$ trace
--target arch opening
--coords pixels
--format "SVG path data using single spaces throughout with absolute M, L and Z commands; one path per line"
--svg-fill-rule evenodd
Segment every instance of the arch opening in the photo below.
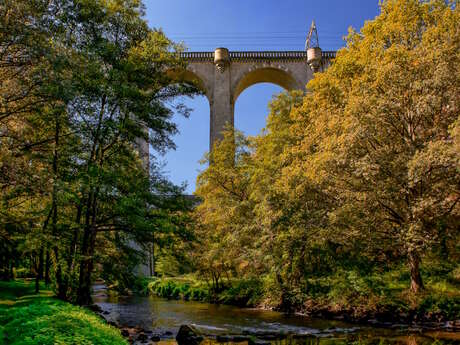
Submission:
M 253 85 L 261 83 L 269 83 L 277 85 L 281 87 L 286 90 L 292 90 L 301 88 L 295 78 L 291 74 L 284 70 L 278 68 L 270 67 L 262 67 L 264 68 L 259 68 L 244 74 L 237 82 L 233 90 L 233 104 L 235 104 L 238 98 L 243 91 Z
M 160 164 L 164 164 L 163 171 L 175 185 L 187 184 L 185 191 L 186 194 L 192 194 L 195 189 L 195 183 L 200 166 L 199 162 L 209 146 L 209 139 L 210 126 L 209 115 L 211 111 L 212 88 L 209 84 L 206 76 L 188 67 L 187 69 L 172 69 L 167 71 L 168 76 L 174 82 L 191 84 L 201 91 L 202 95 L 196 95 L 190 98 L 182 98 L 181 103 L 190 110 L 190 117 L 185 117 L 175 111 L 173 117 L 179 132 L 172 138 L 177 148 L 167 151 Z M 190 167 L 184 170 L 184 166 Z
M 184 193 L 189 194 L 194 193 L 196 180 L 199 170 L 203 168 L 199 162 L 203 157 L 203 154 L 209 149 L 209 141 L 210 123 L 209 119 L 210 109 L 210 104 L 206 95 L 198 95 L 191 98 L 185 98 L 181 101 L 187 108 L 191 109 L 190 116 L 185 117 L 175 111 L 173 117 L 173 121 L 177 124 L 178 132 L 172 138 L 177 148 L 167 151 L 158 164 L 163 166 L 163 171 L 176 185 L 180 185 L 185 182 L 187 186 Z
M 172 69 L 167 71 L 168 77 L 177 82 L 185 82 L 194 86 L 199 89 L 208 100 L 210 103 L 211 97 L 211 92 L 206 85 L 203 79 L 191 70 L 187 69 L 181 70 L 176 69 Z
M 274 98 L 285 90 L 278 85 L 271 83 L 258 83 L 245 89 L 238 98 L 234 106 L 234 127 L 245 134 L 245 135 L 250 136 L 260 135 L 262 131 L 267 125 L 267 119 L 270 112 L 269 104 Z

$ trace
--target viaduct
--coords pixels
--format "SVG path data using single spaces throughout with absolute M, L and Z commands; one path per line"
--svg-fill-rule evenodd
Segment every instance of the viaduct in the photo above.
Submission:
M 214 143 L 222 137 L 222 132 L 227 124 L 234 125 L 234 106 L 240 94 L 247 88 L 255 84 L 266 82 L 276 84 L 287 90 L 306 90 L 306 85 L 316 72 L 322 71 L 329 66 L 336 54 L 334 51 L 322 51 L 319 47 L 315 24 L 313 23 L 307 40 L 306 49 L 302 51 L 243 51 L 231 52 L 225 48 L 218 48 L 213 52 L 183 52 L 180 57 L 186 61 L 186 69 L 181 71 L 171 71 L 173 79 L 188 82 L 198 87 L 206 96 L 210 104 L 210 138 L 209 142 L 211 151 Z M 147 253 L 147 260 L 136 269 L 137 273 L 146 276 L 154 275 L 154 267 L 153 244 L 148 244 L 145 249 Z M 137 140 L 138 151 L 147 170 L 149 166 L 149 146 L 144 140 Z M 132 243 L 133 248 L 140 249 L 138 244 Z M 317 41 L 312 44 L 312 39 Z
M 234 125 L 234 106 L 239 95 L 247 88 L 255 84 L 266 82 L 276 84 L 287 90 L 305 90 L 306 85 L 315 72 L 323 70 L 328 67 L 335 55 L 335 51 L 322 51 L 318 46 L 301 51 L 263 51 L 259 52 L 251 51 L 231 52 L 224 48 L 218 48 L 213 52 L 187 52 L 181 53 L 181 57 L 187 61 L 187 68 L 177 76 L 180 80 L 191 82 L 202 90 L 210 104 L 210 150 L 215 141 L 221 137 L 221 132 L 227 124 Z

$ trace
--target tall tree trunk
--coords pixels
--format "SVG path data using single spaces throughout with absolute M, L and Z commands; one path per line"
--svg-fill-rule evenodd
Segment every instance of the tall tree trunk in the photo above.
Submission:
M 7 280 L 15 278 L 14 277 L 14 260 L 11 260 L 10 264 L 9 279 L 7 279 Z
M 35 293 L 39 293 L 39 288 L 40 290 L 39 283 L 40 285 L 40 280 L 43 279 L 43 266 L 44 266 L 43 262 L 44 258 L 43 259 L 44 253 L 43 246 L 39 251 L 36 264 L 36 268 L 35 287 Z
M 420 267 L 420 258 L 417 252 L 413 250 L 411 250 L 408 254 L 408 261 L 410 269 L 410 289 L 413 293 L 417 293 L 424 288 L 421 275 L 420 272 L 419 265 Z
M 46 251 L 45 260 L 45 269 L 44 276 L 45 284 L 47 287 L 50 283 L 51 282 L 50 277 L 50 266 L 51 262 L 50 261 L 50 256 L 48 248 Z
M 91 257 L 90 256 L 89 244 L 91 235 L 90 218 L 90 211 L 92 199 L 92 192 L 90 192 L 87 199 L 86 206 L 85 224 L 81 248 L 81 256 L 79 274 L 79 283 L 77 293 L 77 303 L 80 305 L 86 305 L 90 304 L 90 298 L 88 290 L 89 288 L 87 282 L 87 272 L 89 269 Z
M 45 267 L 45 274 L 44 272 L 45 278 L 45 284 L 48 286 L 50 283 L 50 278 L 49 274 L 50 266 L 50 258 L 48 246 L 47 246 L 46 250 Z M 45 235 L 48 224 L 53 213 L 53 209 L 54 205 L 52 204 L 50 211 L 43 224 L 42 231 Z M 42 249 L 43 251 L 43 246 Z
M 35 292 L 36 294 L 39 293 L 39 256 L 40 255 L 36 254 L 34 259 L 33 260 L 33 271 L 35 274 Z
M 39 257 L 38 273 L 38 277 L 41 281 L 43 279 L 44 261 L 44 248 L 42 247 L 40 248 Z
M 82 259 L 80 263 L 79 284 L 77 295 L 77 303 L 80 305 L 88 305 L 92 303 L 91 290 L 91 275 L 93 268 L 93 260 L 95 240 L 96 235 L 95 231 L 90 228 L 85 229 L 83 237 L 82 250 Z
M 29 271 L 32 276 L 35 272 L 36 271 L 34 258 L 33 254 L 29 254 L 28 256 L 29 260 L 28 264 L 29 268 Z
M 40 280 L 39 277 L 38 272 L 37 272 L 35 280 L 35 293 L 38 294 L 39 292 L 39 284 Z
M 79 284 L 77 294 L 77 303 L 80 305 L 88 305 L 92 303 L 91 290 L 91 275 L 94 263 L 93 257 L 96 238 L 96 230 L 97 200 L 99 188 L 90 187 L 86 204 L 85 221 L 81 251 L 82 258 L 80 263 Z M 101 102 L 101 107 L 99 114 L 98 122 L 94 136 L 94 140 L 87 166 L 88 172 L 92 164 L 97 163 L 100 169 L 103 165 L 102 145 L 101 134 L 101 130 L 106 104 L 107 97 L 103 94 Z
M 71 243 L 69 252 L 67 256 L 67 276 L 65 280 L 65 285 L 71 288 L 70 281 L 72 278 L 76 261 L 75 255 L 77 251 L 77 245 L 79 234 L 82 209 L 82 205 L 80 202 L 77 207 L 76 223 L 77 225 L 74 230 Z
M 54 239 L 56 244 L 53 248 L 56 264 L 56 270 L 55 274 L 57 289 L 57 296 L 59 299 L 66 300 L 67 298 L 67 286 L 64 284 L 62 276 L 62 268 L 60 260 L 59 249 L 57 244 L 56 237 L 58 234 L 57 224 L 58 220 L 57 189 L 57 183 L 59 175 L 58 166 L 59 168 L 59 147 L 60 125 L 59 114 L 56 114 L 55 125 L 55 143 L 53 159 L 53 172 L 54 180 L 52 196 L 52 231 Z
M 57 289 L 57 297 L 62 300 L 67 300 L 67 288 L 64 283 L 63 281 L 62 274 L 62 270 L 61 265 L 59 259 L 59 255 L 58 248 L 56 245 L 53 249 L 55 257 L 56 263 L 56 270 L 55 274 Z
M 93 267 L 93 258 L 96 235 L 96 231 L 93 226 L 95 219 L 96 205 L 95 207 L 96 199 L 96 191 L 92 190 L 89 194 L 87 201 L 85 216 L 85 225 L 81 250 L 81 257 L 79 277 L 79 285 L 77 293 L 77 303 L 80 305 L 88 305 L 92 303 L 91 292 L 91 274 Z

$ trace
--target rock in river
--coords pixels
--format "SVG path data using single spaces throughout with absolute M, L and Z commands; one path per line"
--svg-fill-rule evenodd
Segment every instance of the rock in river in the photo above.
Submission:
M 177 335 L 176 338 L 178 345 L 199 345 L 204 339 L 199 330 L 198 330 L 194 327 L 190 325 L 182 325 L 179 330 Z

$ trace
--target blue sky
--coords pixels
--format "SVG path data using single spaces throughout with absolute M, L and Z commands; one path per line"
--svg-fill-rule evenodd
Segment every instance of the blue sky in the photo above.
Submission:
M 230 51 L 299 50 L 303 50 L 307 33 L 312 20 L 315 20 L 318 30 L 320 47 L 324 50 L 336 50 L 344 45 L 343 38 L 349 27 L 360 28 L 366 20 L 372 19 L 379 13 L 378 0 L 229 0 L 225 1 L 197 0 L 144 0 L 146 7 L 146 19 L 151 27 L 163 29 L 167 36 L 176 41 L 183 41 L 190 51 L 213 51 L 217 47 L 227 47 Z M 159 159 L 164 162 L 164 173 L 176 184 L 187 183 L 187 193 L 194 193 L 197 173 L 204 168 L 198 163 L 209 147 L 209 104 L 204 95 L 193 99 L 184 99 L 184 104 L 193 109 L 190 118 L 175 116 L 175 120 L 178 124 L 180 133 L 174 137 L 177 148 Z M 258 134 L 264 126 L 268 110 L 268 104 L 273 96 L 283 91 L 279 86 L 263 83 L 252 86 L 245 90 L 238 99 L 235 105 L 235 127 L 250 135 Z

